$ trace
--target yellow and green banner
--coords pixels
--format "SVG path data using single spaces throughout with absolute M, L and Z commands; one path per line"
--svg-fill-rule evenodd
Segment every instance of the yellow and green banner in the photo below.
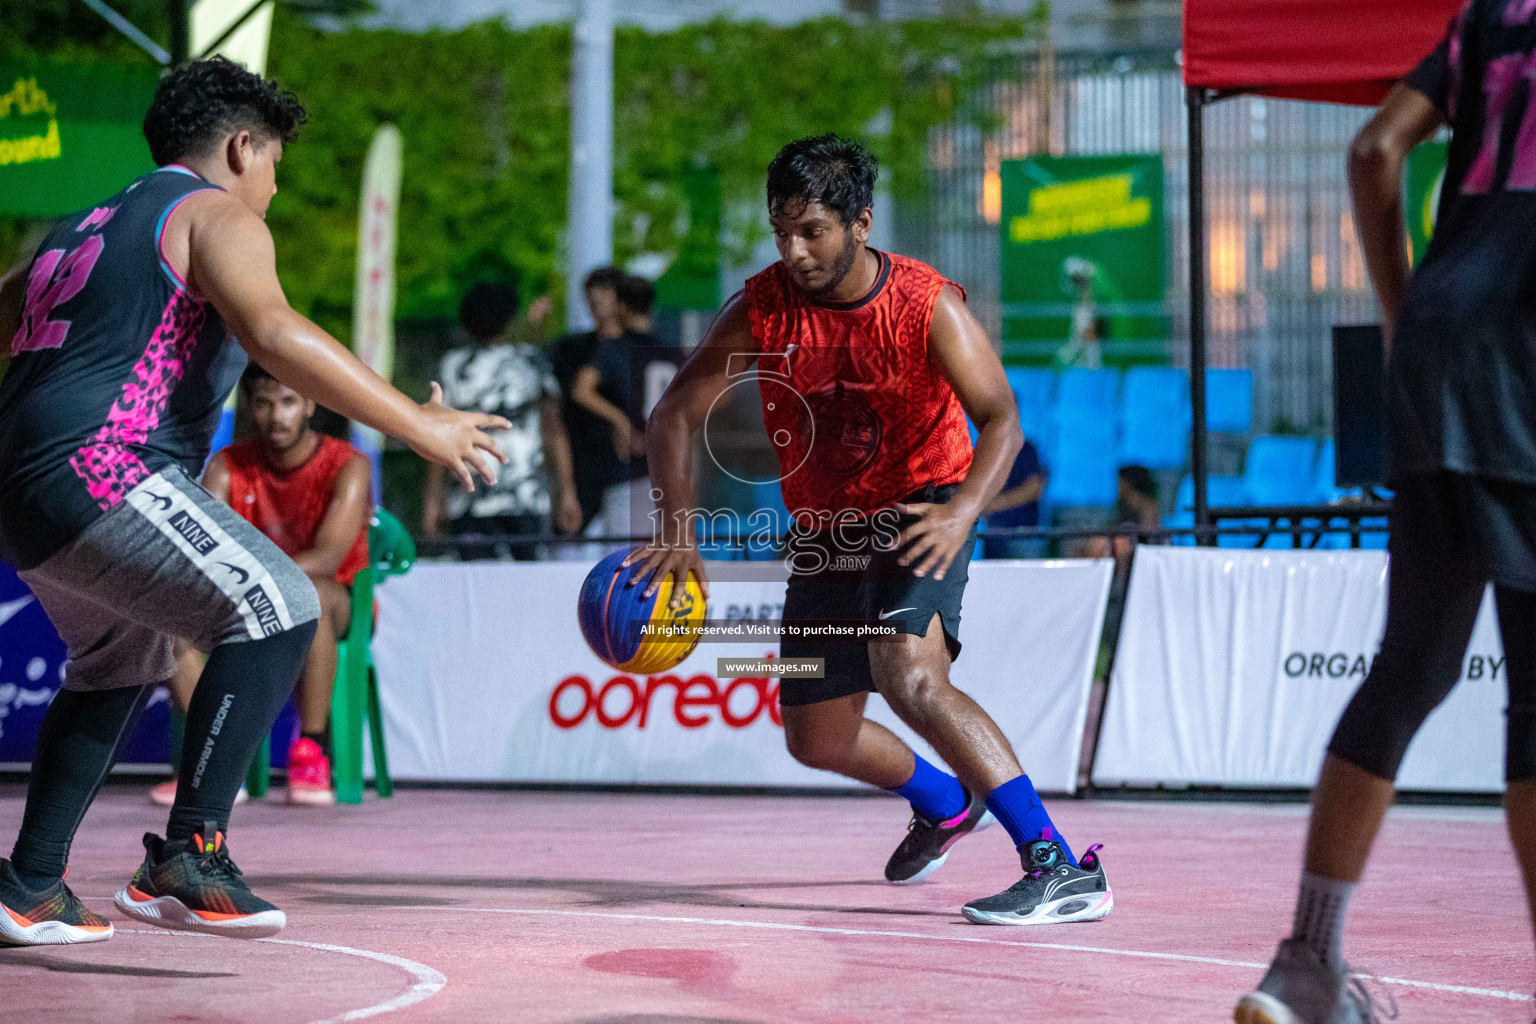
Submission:
M 37 62 L 0 64 L 0 216 L 44 219 L 58 217 L 100 202 L 154 167 L 142 134 L 142 120 L 151 103 L 158 80 L 156 68 L 109 65 L 71 65 Z
M 1138 360 L 1161 355 L 1168 328 L 1165 304 L 1164 198 L 1162 157 L 1155 155 L 1035 157 L 1001 163 L 1001 293 L 1005 354 L 1030 361 L 1051 358 L 1074 337 L 1074 320 L 1089 320 L 1106 359 L 1127 358 Z

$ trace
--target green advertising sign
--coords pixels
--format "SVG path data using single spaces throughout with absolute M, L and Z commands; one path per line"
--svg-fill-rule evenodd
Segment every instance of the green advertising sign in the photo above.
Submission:
M 152 100 L 159 76 L 154 68 L 40 64 L 0 65 L 0 215 L 41 219 L 60 216 L 99 202 L 154 166 L 142 134 L 142 120 Z
M 1001 292 L 1005 354 L 1029 361 L 1054 360 L 1079 361 L 1085 336 L 1090 330 L 1103 358 L 1110 361 L 1142 361 L 1165 358 L 1166 338 L 1163 165 L 1158 155 L 1037 157 L 1001 163 Z
M 1416 263 L 1425 253 L 1435 224 L 1448 157 L 1448 145 L 1443 142 L 1427 142 L 1418 146 L 1410 153 L 1404 176 L 1404 212 L 1410 249 L 1410 261 Z

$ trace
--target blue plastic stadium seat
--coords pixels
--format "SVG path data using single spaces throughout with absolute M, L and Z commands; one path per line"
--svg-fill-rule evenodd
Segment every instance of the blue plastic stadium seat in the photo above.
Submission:
M 1112 429 L 1100 432 L 1086 430 L 1074 432 L 1064 431 L 1058 439 L 1054 463 L 1050 468 L 1045 498 L 1052 507 L 1095 506 L 1109 506 L 1114 504 L 1118 494 L 1117 472 Z
M 1151 469 L 1179 469 L 1187 464 L 1189 457 L 1189 436 L 1192 414 L 1188 377 L 1184 371 L 1167 367 L 1133 367 L 1126 372 L 1120 411 L 1120 441 L 1118 459 L 1120 464 L 1138 464 Z
M 1047 462 L 1051 469 L 1046 496 L 1052 506 L 1111 506 L 1117 498 L 1116 417 L 1120 373 L 1110 370 L 1068 369 L 1060 375 L 1053 417 L 1055 437 Z
M 1019 367 L 1008 367 L 1005 371 L 1018 408 L 1022 432 L 1035 446 L 1043 461 L 1047 460 L 1055 435 L 1053 428 L 1053 401 L 1056 388 L 1056 373 L 1047 369 Z
M 1334 437 L 1324 437 L 1319 444 L 1315 465 L 1311 501 L 1318 503 L 1336 502 L 1348 492 L 1335 486 L 1336 450 Z
M 772 517 L 771 524 L 779 537 L 788 532 L 790 523 L 789 512 L 782 496 L 782 491 L 778 480 L 752 484 L 754 503 L 757 509 L 767 510 Z M 762 544 L 746 543 L 745 548 L 745 560 L 773 560 L 779 557 L 777 544 Z M 742 523 L 746 533 L 754 532 L 755 522 Z
M 1113 421 L 1116 411 L 1120 380 L 1120 372 L 1113 370 L 1096 370 L 1073 368 L 1061 372 L 1056 398 L 1054 419 L 1058 427 L 1071 423 L 1090 421 Z
M 1317 443 L 1311 438 L 1270 435 L 1262 435 L 1253 439 L 1248 450 L 1243 473 L 1247 504 L 1258 505 L 1304 504 L 1314 500 L 1316 475 Z
M 1207 429 L 1213 432 L 1247 433 L 1252 427 L 1253 393 L 1253 372 L 1245 369 L 1208 369 L 1206 373 L 1207 389 Z
M 1237 505 L 1246 503 L 1243 478 L 1236 476 L 1214 475 L 1207 477 L 1207 502 L 1210 507 L 1219 507 Z M 1187 475 L 1182 479 L 1176 494 L 1176 513 L 1164 518 L 1164 526 L 1171 528 L 1188 528 L 1193 526 L 1194 481 L 1192 475 Z M 1171 539 L 1171 543 L 1178 546 L 1194 546 L 1194 538 L 1187 535 Z M 1221 538 L 1221 546 L 1233 546 L 1226 538 Z M 1254 538 L 1247 538 L 1246 546 L 1253 546 Z M 1231 540 L 1242 541 L 1242 536 Z
M 1246 503 L 1244 482 L 1242 476 L 1210 475 L 1207 479 L 1207 501 L 1209 506 L 1216 507 L 1239 505 Z M 1194 502 L 1194 481 L 1191 475 L 1185 474 L 1176 493 L 1176 509 L 1181 512 L 1192 511 Z

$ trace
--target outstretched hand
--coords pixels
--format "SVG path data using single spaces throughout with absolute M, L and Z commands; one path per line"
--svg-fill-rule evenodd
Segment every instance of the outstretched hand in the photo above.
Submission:
M 480 413 L 458 411 L 444 405 L 441 385 L 433 381 L 429 401 L 419 406 L 423 423 L 416 437 L 408 442 L 419 456 L 445 467 L 456 476 L 467 492 L 474 490 L 474 476 L 478 475 L 488 484 L 496 484 L 498 463 L 504 464 L 509 460 L 487 431 L 510 429 L 511 423 L 503 417 Z

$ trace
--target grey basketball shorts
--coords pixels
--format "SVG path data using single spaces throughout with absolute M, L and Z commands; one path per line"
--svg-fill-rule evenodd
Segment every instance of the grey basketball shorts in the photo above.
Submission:
M 72 541 L 33 569 L 20 572 L 68 648 L 65 689 L 100 690 L 164 682 L 175 672 L 174 640 L 181 637 L 205 653 L 222 644 L 262 639 L 318 618 L 320 607 L 315 588 L 303 571 L 266 536 L 178 469 L 172 466 L 149 476 Z

